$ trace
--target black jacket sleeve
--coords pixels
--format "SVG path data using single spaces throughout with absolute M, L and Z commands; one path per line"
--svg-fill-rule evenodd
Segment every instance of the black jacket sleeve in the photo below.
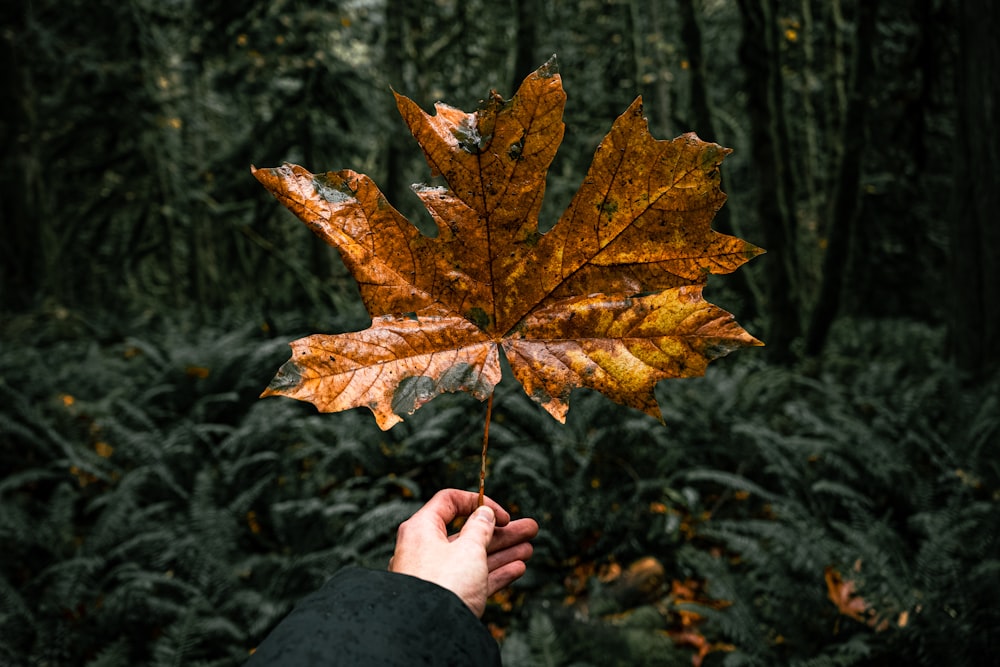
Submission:
M 264 640 L 247 663 L 246 667 L 278 666 L 285 667 L 307 667 L 327 665 L 419 666 L 501 667 L 499 647 L 488 631 L 457 595 L 435 584 L 407 575 L 351 567 L 339 572 L 317 591 L 300 601 L 294 609 Z

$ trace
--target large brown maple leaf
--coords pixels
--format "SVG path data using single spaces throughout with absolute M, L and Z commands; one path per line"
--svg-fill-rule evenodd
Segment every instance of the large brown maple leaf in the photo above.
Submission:
M 551 232 L 539 233 L 538 220 L 547 170 L 562 139 L 565 94 L 553 60 L 526 78 L 513 98 L 506 101 L 495 92 L 472 114 L 438 103 L 432 117 L 403 95 L 396 95 L 397 106 L 435 173 L 443 176 L 449 187 L 413 186 L 438 226 L 437 237 L 427 237 L 395 210 L 367 176 L 348 170 L 315 175 L 296 165 L 252 170 L 258 180 L 324 240 L 337 248 L 358 283 L 373 324 L 363 331 L 306 337 L 291 343 L 292 352 L 263 395 L 283 395 L 311 402 L 324 413 L 367 406 L 385 430 L 441 392 L 469 391 L 480 400 L 488 398 L 501 379 L 500 349 L 526 392 L 555 418 L 564 422 L 571 390 L 582 386 L 599 390 L 614 400 L 661 418 L 652 389 L 662 379 L 703 375 L 708 362 L 739 347 L 760 344 L 725 311 L 703 300 L 702 289 L 710 273 L 729 273 L 762 250 L 742 240 L 710 230 L 711 220 L 726 198 L 719 188 L 719 165 L 729 150 L 687 134 L 670 141 L 655 140 L 649 133 L 639 98 L 620 116 L 598 148 L 583 184 Z

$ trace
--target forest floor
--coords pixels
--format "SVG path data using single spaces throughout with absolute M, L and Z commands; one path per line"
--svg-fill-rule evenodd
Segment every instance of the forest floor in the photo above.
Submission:
M 658 389 L 664 424 L 585 390 L 573 394 L 568 422 L 559 425 L 526 397 L 510 376 L 497 389 L 486 491 L 517 515 L 536 517 L 542 527 L 527 576 L 491 601 L 485 620 L 502 645 L 504 665 L 974 664 L 982 651 L 997 651 L 1000 620 L 1000 470 L 995 444 L 1000 426 L 1000 383 L 967 389 L 940 356 L 941 332 L 910 322 L 844 323 L 823 359 L 796 367 L 774 366 L 756 349 L 716 362 L 705 378 L 663 382 Z M 312 330 L 293 317 L 205 326 L 184 318 L 88 319 L 65 312 L 7 318 L 0 351 L 0 665 L 239 664 L 294 603 L 345 564 L 384 567 L 398 523 L 441 487 L 477 488 L 483 406 L 466 395 L 441 396 L 403 423 L 383 433 L 364 409 L 326 416 L 292 400 L 256 398 L 288 354 L 287 342 Z

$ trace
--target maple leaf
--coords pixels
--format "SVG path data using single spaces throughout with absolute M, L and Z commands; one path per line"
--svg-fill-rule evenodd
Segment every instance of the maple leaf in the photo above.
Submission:
M 363 406 L 372 410 L 381 429 L 387 429 L 442 392 L 466 391 L 484 401 L 501 380 L 500 349 L 526 392 L 560 422 L 565 420 L 571 389 L 586 387 L 661 419 L 652 389 L 662 379 L 703 375 L 709 361 L 742 346 L 761 345 L 726 312 L 702 299 L 702 289 L 710 273 L 728 273 L 763 251 L 742 240 L 710 230 L 711 220 L 726 198 L 719 188 L 719 165 L 730 150 L 688 134 L 666 142 L 650 136 L 639 97 L 616 121 L 596 151 L 589 171 L 567 210 L 549 232 L 540 234 L 538 220 L 548 168 L 562 139 L 565 94 L 553 59 L 526 78 L 513 98 L 505 100 L 494 91 L 473 114 L 439 103 L 431 116 L 405 96 L 395 94 L 400 113 L 423 150 L 434 175 L 442 175 L 448 187 L 413 186 L 437 225 L 437 236 L 428 238 L 391 206 L 369 177 L 347 170 L 316 175 L 297 165 L 252 170 L 257 179 L 319 236 L 337 249 L 357 281 L 372 323 L 365 331 L 311 336 L 292 342 L 292 354 L 262 396 L 281 395 L 308 401 L 325 413 Z

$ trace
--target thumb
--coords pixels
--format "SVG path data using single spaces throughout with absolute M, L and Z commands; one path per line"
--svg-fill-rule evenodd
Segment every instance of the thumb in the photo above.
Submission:
M 481 546 L 485 549 L 492 538 L 495 527 L 496 517 L 492 508 L 484 505 L 478 508 L 469 518 L 465 523 L 460 532 L 460 538 L 464 540 L 469 540 Z

